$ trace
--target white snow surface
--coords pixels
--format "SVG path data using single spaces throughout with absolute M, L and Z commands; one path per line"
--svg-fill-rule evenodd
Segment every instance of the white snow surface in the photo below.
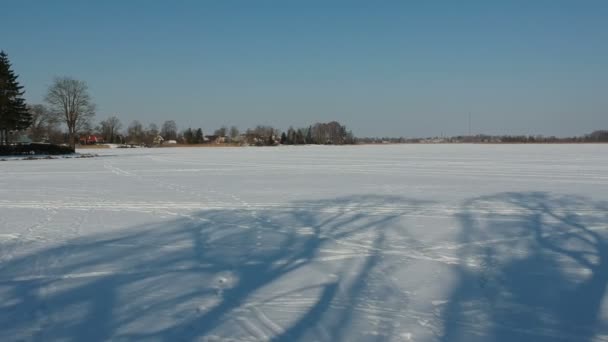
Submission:
M 329 147 L 109 149 L 92 151 L 100 156 L 86 159 L 12 160 L 0 162 L 0 341 L 567 341 L 608 341 L 608 145 L 392 145 Z

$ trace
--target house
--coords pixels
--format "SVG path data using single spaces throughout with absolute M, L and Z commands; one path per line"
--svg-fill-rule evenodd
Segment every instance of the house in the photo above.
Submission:
M 97 135 L 87 135 L 83 136 L 80 136 L 79 139 L 79 143 L 82 145 L 99 144 L 104 142 L 103 138 L 101 136 Z
M 206 135 L 205 137 L 205 141 L 211 143 L 218 144 L 222 144 L 226 142 L 226 136 L 212 135 Z
M 242 144 L 255 145 L 262 141 L 263 137 L 258 134 L 254 133 L 243 133 L 245 134 L 241 134 L 239 139 Z
M 164 138 L 160 135 L 158 135 L 154 138 L 153 143 L 155 145 L 162 145 L 163 141 L 164 143 Z

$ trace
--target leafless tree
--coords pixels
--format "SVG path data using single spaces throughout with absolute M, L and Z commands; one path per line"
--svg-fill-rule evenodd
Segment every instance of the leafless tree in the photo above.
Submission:
M 56 128 L 57 122 L 56 118 L 50 110 L 45 106 L 41 104 L 37 104 L 28 107 L 28 110 L 32 118 L 32 123 L 29 128 L 29 132 L 30 138 L 34 141 L 39 141 L 48 140 L 50 137 L 50 131 L 54 128 Z
M 154 123 L 150 123 L 147 129 L 147 133 L 152 136 L 155 137 L 159 134 L 158 126 Z
M 230 137 L 232 141 L 237 141 L 239 138 L 240 133 L 237 127 L 235 126 L 231 126 L 229 133 Z
M 177 138 L 177 126 L 175 122 L 176 121 L 171 120 L 169 121 L 165 121 L 162 126 L 161 130 L 161 134 L 165 140 L 176 140 Z
M 131 143 L 139 144 L 143 142 L 144 136 L 144 131 L 143 126 L 138 120 L 134 120 L 129 126 L 127 131 L 128 135 L 128 142 Z
M 159 134 L 158 126 L 154 123 L 150 123 L 144 133 L 144 143 L 150 145 L 152 145 Z
M 116 116 L 112 116 L 105 120 L 100 122 L 100 131 L 105 141 L 111 143 L 115 143 L 116 138 L 119 131 L 122 127 L 122 123 L 120 121 Z
M 69 144 L 73 149 L 75 146 L 76 133 L 86 127 L 90 127 L 90 122 L 95 113 L 95 107 L 90 96 L 86 82 L 67 77 L 57 77 L 49 88 L 45 100 L 49 104 L 52 111 L 57 115 L 58 119 L 65 123 L 68 129 Z
M 225 137 L 227 135 L 227 131 L 228 131 L 227 127 L 223 126 L 222 127 L 216 130 L 215 129 L 214 135 L 221 136 L 221 137 Z

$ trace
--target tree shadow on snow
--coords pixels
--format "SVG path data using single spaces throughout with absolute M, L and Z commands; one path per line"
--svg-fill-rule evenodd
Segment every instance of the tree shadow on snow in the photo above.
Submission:
M 606 230 L 608 222 L 608 206 L 604 203 L 597 203 L 585 198 L 570 196 L 557 196 L 544 193 L 506 193 L 469 200 L 460 214 L 461 228 L 459 246 L 461 263 L 456 272 L 458 281 L 442 314 L 443 330 L 442 341 L 591 341 L 595 338 L 607 339 L 608 331 L 606 302 L 602 313 L 601 306 L 606 294 L 608 279 L 608 243 L 606 239 Z
M 175 213 L 177 218 L 74 240 L 0 263 L 0 340 L 78 341 L 129 340 L 163 341 L 220 340 L 329 341 L 352 340 L 407 340 L 408 335 L 395 335 L 404 327 L 412 327 L 421 315 L 433 315 L 411 309 L 402 284 L 391 284 L 390 275 L 415 262 L 403 246 L 417 253 L 420 243 L 400 218 L 423 211 L 430 203 L 401 197 L 379 196 L 356 196 L 319 201 L 287 203 L 279 208 L 263 208 L 207 210 L 188 215 Z M 429 335 L 444 341 L 589 341 L 608 334 L 606 310 L 601 307 L 608 279 L 607 205 L 584 198 L 536 193 L 507 193 L 468 200 L 456 214 L 460 225 L 456 241 L 422 241 L 457 253 L 457 263 L 444 264 L 440 270 L 454 273 L 455 283 L 446 282 L 448 299 L 435 313 L 439 326 Z M 418 254 L 425 260 L 421 267 L 435 267 L 426 254 Z
M 425 203 L 400 197 L 360 196 L 313 202 L 290 203 L 283 208 L 260 210 L 207 210 L 168 221 L 78 239 L 0 264 L 0 340 L 67 340 L 90 341 L 115 340 L 149 340 L 188 341 L 203 337 L 208 339 L 228 337 L 238 340 L 341 340 L 354 320 L 353 309 L 379 264 L 387 232 L 400 227 L 390 223 L 402 215 L 424 207 Z M 389 298 L 384 298 L 386 307 L 392 305 Z

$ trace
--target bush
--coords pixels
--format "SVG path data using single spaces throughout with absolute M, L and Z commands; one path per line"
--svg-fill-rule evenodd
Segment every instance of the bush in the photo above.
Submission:
M 60 155 L 71 154 L 76 151 L 68 146 L 64 146 L 52 144 L 34 143 L 29 144 L 7 145 L 0 145 L 0 155 L 8 156 L 21 155 Z

